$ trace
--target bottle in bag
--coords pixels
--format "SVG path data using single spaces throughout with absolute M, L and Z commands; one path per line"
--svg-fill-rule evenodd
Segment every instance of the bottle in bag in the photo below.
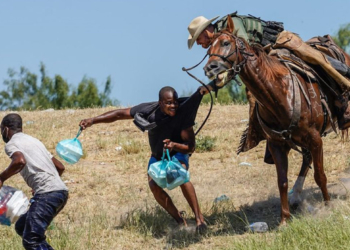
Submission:
M 167 168 L 166 177 L 167 183 L 170 184 L 174 182 L 180 175 L 178 170 L 177 169 L 173 169 L 169 168 L 168 170 Z
M 8 226 L 12 225 L 11 224 L 10 218 L 6 215 L 7 213 L 7 202 L 11 199 L 12 195 L 12 191 L 15 190 L 11 188 L 7 188 L 7 186 L 3 186 L 3 187 L 0 191 L 0 224 Z
M 12 225 L 11 224 L 11 222 L 9 218 L 5 216 L 7 215 L 3 214 L 1 215 L 0 216 L 0 224 L 8 226 Z
M 10 226 L 12 222 L 13 223 L 17 221 L 17 220 L 22 214 L 26 212 L 29 203 L 27 198 L 22 191 L 19 190 L 12 187 L 7 186 L 3 186 L 0 190 L 0 224 Z
M 0 197 L 0 215 L 6 212 L 7 210 L 7 202 L 11 199 L 12 195 L 12 193 L 8 193 L 2 197 Z
M 256 222 L 251 224 L 247 227 L 253 232 L 262 233 L 268 231 L 268 226 L 266 222 Z
M 2 205 L 0 205 L 0 216 L 4 214 L 6 214 L 7 209 L 6 206 Z

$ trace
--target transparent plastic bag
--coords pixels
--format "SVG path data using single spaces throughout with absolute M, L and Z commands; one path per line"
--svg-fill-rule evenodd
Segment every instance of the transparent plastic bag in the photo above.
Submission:
M 190 179 L 190 175 L 189 171 L 184 168 L 177 158 L 173 156 L 168 162 L 166 168 L 166 174 L 167 190 L 171 190 L 183 184 L 187 183 Z M 168 155 L 168 160 L 170 157 L 168 153 Z
M 165 155 L 163 152 L 162 160 L 156 162 L 151 164 L 148 170 L 148 173 L 151 178 L 156 182 L 156 184 L 162 188 L 166 188 L 166 170 L 167 160 L 165 159 Z
M 182 185 L 190 180 L 190 176 L 189 171 L 183 168 L 180 162 L 174 157 L 171 158 L 168 150 L 166 150 L 166 157 L 164 152 L 161 160 L 156 162 L 150 165 L 148 173 L 153 180 L 162 188 L 166 188 L 169 190 L 171 190 L 178 186 Z
M 81 131 L 81 127 L 78 133 L 75 138 L 63 140 L 58 143 L 56 147 L 56 151 L 60 158 L 61 158 L 70 164 L 74 164 L 78 162 L 79 160 L 83 155 L 83 151 L 81 142 L 78 139 L 79 134 L 80 136 L 82 129 Z
M 29 203 L 29 201 L 25 194 L 22 191 L 9 186 L 3 186 L 0 190 L 0 224 L 9 226 L 17 221 L 19 217 L 27 211 Z

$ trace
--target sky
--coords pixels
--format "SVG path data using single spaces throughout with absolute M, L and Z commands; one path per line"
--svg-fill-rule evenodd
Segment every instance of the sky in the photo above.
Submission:
M 195 91 L 200 84 L 182 71 L 182 67 L 189 67 L 195 65 L 204 57 L 206 50 L 195 44 L 190 51 L 187 46 L 188 26 L 192 19 L 202 15 L 208 19 L 218 16 L 223 16 L 236 11 L 243 15 L 251 14 L 267 21 L 280 21 L 284 23 L 285 29 L 299 34 L 303 40 L 307 40 L 312 37 L 326 34 L 335 35 L 340 26 L 350 22 L 350 0 L 296 0 L 292 1 L 270 0 L 222 0 L 218 1 L 182 0 L 171 1 L 161 0 L 0 0 L 0 90 L 4 90 L 4 80 L 9 78 L 7 73 L 10 68 L 18 71 L 22 65 L 30 71 L 39 75 L 39 67 L 41 62 L 45 64 L 49 76 L 61 75 L 71 86 L 77 86 L 84 76 L 95 79 L 101 91 L 108 76 L 112 78 L 112 89 L 111 98 L 119 100 L 122 106 L 130 106 L 145 102 L 157 100 L 159 90 L 164 86 L 173 86 L 180 95 Z M 200 79 L 207 81 L 203 69 L 205 62 L 190 72 Z

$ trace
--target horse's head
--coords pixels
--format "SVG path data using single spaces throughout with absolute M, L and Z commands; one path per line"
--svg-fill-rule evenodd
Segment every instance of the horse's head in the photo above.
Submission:
M 242 61 L 242 57 L 240 55 L 240 50 L 245 47 L 244 42 L 232 34 L 234 30 L 234 24 L 232 18 L 228 14 L 227 21 L 227 28 L 215 34 L 212 41 L 212 44 L 208 51 L 209 59 L 207 63 L 204 68 L 205 74 L 209 79 L 217 79 L 216 84 L 219 88 L 223 86 L 231 79 L 234 74 L 237 74 L 236 70 L 240 70 L 240 62 Z

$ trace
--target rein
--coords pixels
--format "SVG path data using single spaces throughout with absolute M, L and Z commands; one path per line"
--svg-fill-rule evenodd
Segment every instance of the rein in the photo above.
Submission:
M 201 64 L 208 55 L 207 53 L 202 60 L 197 64 L 196 65 L 189 68 L 187 68 L 183 67 L 182 70 L 184 71 L 190 76 L 196 80 L 207 89 L 207 90 L 210 95 L 211 101 L 210 108 L 206 117 L 199 128 L 197 130 L 195 133 L 195 137 L 198 134 L 203 127 L 207 121 L 211 113 L 213 105 L 213 98 L 210 90 L 206 85 L 205 83 L 204 83 L 196 77 L 189 72 L 187 72 L 195 68 Z

